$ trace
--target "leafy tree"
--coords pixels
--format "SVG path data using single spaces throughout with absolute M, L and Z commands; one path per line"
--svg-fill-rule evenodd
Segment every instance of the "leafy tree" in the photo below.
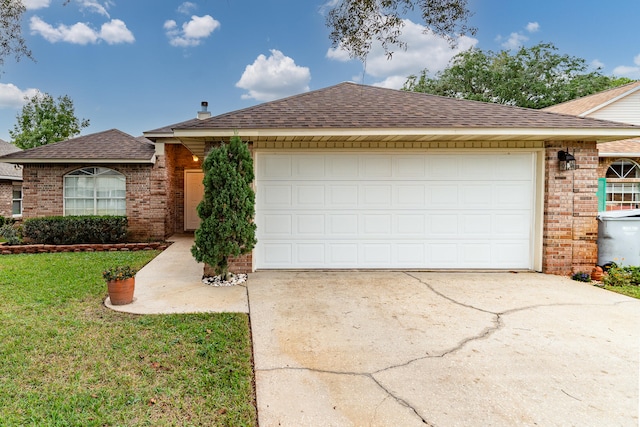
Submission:
M 15 145 L 23 149 L 32 148 L 67 139 L 80 133 L 81 129 L 89 126 L 89 120 L 85 119 L 79 120 L 75 115 L 73 102 L 67 95 L 58 97 L 57 102 L 48 94 L 38 93 L 30 98 L 26 97 L 27 102 L 20 113 L 16 116 L 17 120 L 13 130 L 9 131 Z
M 21 32 L 21 18 L 26 9 L 22 2 L 18 0 L 0 0 L 0 66 L 4 65 L 4 59 L 13 54 L 17 60 L 24 56 L 31 59 L 32 55 L 26 44 Z
M 587 72 L 588 67 L 584 59 L 556 53 L 557 49 L 552 43 L 541 43 L 530 48 L 522 47 L 514 53 L 505 49 L 497 53 L 473 48 L 460 53 L 453 58 L 447 68 L 433 77 L 428 77 L 428 70 L 424 69 L 419 76 L 410 75 L 403 87 L 404 90 L 428 93 L 445 96 L 539 109 L 622 85 L 632 81 L 628 79 L 603 76 L 599 70 Z
M 214 268 L 217 275 L 221 275 L 225 281 L 229 277 L 228 262 L 230 257 L 248 253 L 252 250 L 256 243 L 255 232 L 256 226 L 253 220 L 255 213 L 255 195 L 251 185 L 254 179 L 253 162 L 248 147 L 236 134 L 228 144 L 223 143 L 219 146 L 212 149 L 203 163 L 204 177 L 204 197 L 196 209 L 202 221 L 200 227 L 195 233 L 194 245 L 191 249 L 192 254 L 198 262 L 204 262 Z
M 389 48 L 393 45 L 403 48 L 407 46 L 400 38 L 403 25 L 403 16 L 418 8 L 427 29 L 440 36 L 446 37 L 453 43 L 454 39 L 461 34 L 475 34 L 475 29 L 467 27 L 466 23 L 471 14 L 468 8 L 468 0 L 339 0 L 330 9 L 327 14 L 326 23 L 330 30 L 330 37 L 333 47 L 340 47 L 348 52 L 351 57 L 365 60 L 374 39 L 380 42 L 389 57 L 393 53 Z

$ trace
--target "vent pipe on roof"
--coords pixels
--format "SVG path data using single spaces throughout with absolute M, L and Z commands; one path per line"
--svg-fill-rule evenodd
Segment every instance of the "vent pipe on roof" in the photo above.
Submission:
M 211 117 L 211 113 L 209 112 L 208 111 L 208 102 L 206 101 L 202 101 L 201 104 L 201 109 L 197 114 L 197 118 L 201 120 L 206 119 Z

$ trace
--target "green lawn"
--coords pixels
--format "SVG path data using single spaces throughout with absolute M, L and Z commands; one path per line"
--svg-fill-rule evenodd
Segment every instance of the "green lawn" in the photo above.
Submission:
M 111 311 L 102 305 L 107 290 L 100 273 L 107 267 L 125 264 L 141 266 L 158 254 L 154 251 L 74 253 L 0 256 L 0 425 L 8 426 L 253 426 L 257 424 L 248 318 L 246 314 L 151 315 L 138 316 Z
M 604 286 L 604 289 L 625 295 L 633 298 L 640 299 L 640 286 L 630 285 L 623 286 Z

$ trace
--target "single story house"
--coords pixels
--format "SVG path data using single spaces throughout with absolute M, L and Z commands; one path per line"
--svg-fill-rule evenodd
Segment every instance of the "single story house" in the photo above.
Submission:
M 601 196 L 599 200 L 599 211 L 610 210 L 640 209 L 640 137 L 615 141 L 604 142 L 598 145 L 599 164 L 598 173 L 600 180 Z M 622 86 L 588 96 L 546 108 L 545 111 L 584 117 L 616 121 L 640 126 L 640 80 Z
M 19 218 L 22 213 L 22 169 L 18 164 L 0 163 L 0 216 L 6 218 Z M 12 144 L 0 139 L 0 156 L 21 151 L 20 149 Z
M 564 275 L 576 270 L 589 270 L 597 261 L 597 143 L 640 136 L 640 127 L 621 123 L 348 83 L 344 83 L 212 117 L 205 108 L 193 119 L 146 132 L 144 140 L 112 130 L 5 156 L 0 160 L 24 165 L 24 217 L 84 213 L 127 213 L 133 238 L 156 239 L 199 227 L 195 209 L 202 195 L 201 161 L 209 149 L 238 133 L 249 145 L 254 157 L 256 202 L 257 245 L 252 254 L 237 259 L 231 268 L 241 272 L 259 269 L 481 269 L 532 270 Z M 576 158 L 576 169 L 566 168 L 566 153 Z

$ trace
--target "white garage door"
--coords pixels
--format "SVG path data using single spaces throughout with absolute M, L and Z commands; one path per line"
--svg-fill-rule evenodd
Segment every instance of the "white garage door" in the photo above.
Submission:
M 533 153 L 444 154 L 404 153 L 316 153 L 258 153 L 256 160 L 257 176 L 257 194 L 256 217 L 258 243 L 254 254 L 256 269 L 302 268 L 465 268 L 532 269 L 532 238 L 535 185 Z

